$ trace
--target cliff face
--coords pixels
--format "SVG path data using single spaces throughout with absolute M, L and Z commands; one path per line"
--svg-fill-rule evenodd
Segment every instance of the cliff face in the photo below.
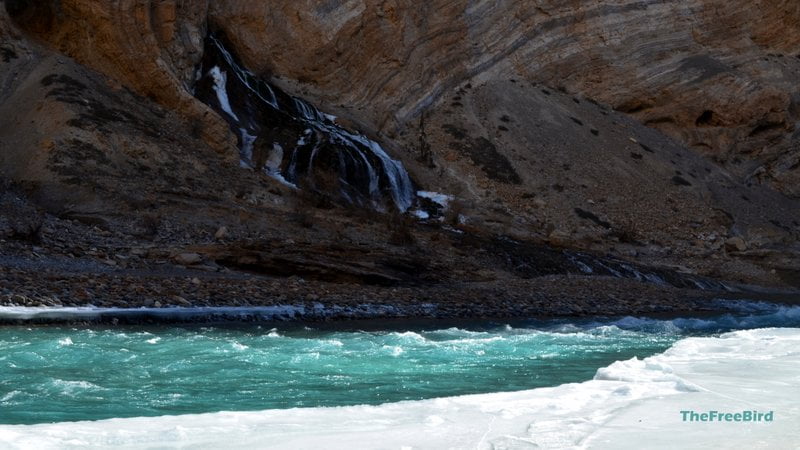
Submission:
M 198 0 L 5 0 L 0 9 L 0 175 L 46 187 L 40 196 L 81 215 L 128 215 L 145 205 L 160 214 L 181 212 L 189 223 L 205 215 L 239 218 L 239 224 L 267 233 L 295 217 L 297 202 L 316 203 L 260 171 L 262 159 L 287 166 L 299 149 L 305 151 L 309 171 L 320 143 L 334 135 L 384 147 L 391 158 L 401 159 L 418 188 L 457 196 L 448 221 L 480 233 L 499 234 L 625 256 L 650 264 L 684 264 L 701 274 L 778 284 L 784 272 L 795 273 L 800 225 L 800 4 L 788 1 L 519 1 L 407 0 L 292 1 Z M 250 114 L 256 92 L 227 82 L 236 72 L 202 60 L 209 30 L 226 43 L 255 78 L 282 89 L 282 103 L 292 104 L 296 95 L 321 108 L 321 112 L 302 101 L 266 113 Z M 385 195 L 383 176 L 366 165 L 365 189 Z M 249 137 L 251 170 L 240 169 L 236 161 Z M 327 165 L 353 175 L 337 157 L 334 145 L 325 158 Z M 315 141 L 304 136 L 311 128 L 328 130 Z M 297 118 L 311 113 L 317 128 Z M 324 210 L 326 220 L 345 212 Z M 743 245 L 725 244 L 730 239 L 743 239 Z M 263 116 L 256 127 L 246 121 Z M 277 147 L 285 156 L 273 159 Z
M 207 2 L 194 1 L 188 2 L 164 1 L 118 0 L 113 1 L 61 0 L 32 1 L 13 0 L 5 2 L 7 12 L 23 32 L 45 42 L 58 51 L 70 56 L 80 63 L 102 72 L 116 82 L 132 88 L 140 94 L 151 98 L 171 109 L 178 110 L 183 115 L 203 122 L 206 141 L 221 151 L 226 150 L 231 143 L 227 128 L 222 120 L 191 95 L 189 87 L 194 75 L 194 68 L 202 56 L 203 42 L 206 32 Z
M 468 79 L 484 80 L 516 78 L 537 81 L 607 103 L 725 164 L 739 176 L 765 179 L 789 195 L 800 195 L 796 164 L 800 159 L 800 136 L 794 132 L 800 119 L 800 4 L 791 0 L 597 1 L 468 1 L 437 0 L 421 3 L 413 1 L 278 1 L 266 3 L 232 0 L 211 5 L 212 21 L 225 31 L 250 67 L 304 82 L 310 91 L 331 103 L 347 105 L 373 119 L 381 130 L 402 128 L 454 86 Z
M 397 132 L 462 81 L 519 78 L 540 82 L 605 102 L 728 166 L 737 176 L 769 182 L 789 195 L 800 196 L 797 171 L 799 134 L 793 133 L 800 118 L 800 4 L 792 0 L 594 1 L 493 1 L 435 0 L 430 2 L 353 0 L 345 1 L 279 0 L 265 3 L 242 0 L 219 1 L 71 0 L 36 2 L 16 0 L 5 2 L 21 26 L 65 53 L 183 114 L 204 118 L 210 143 L 221 149 L 228 137 L 220 121 L 206 117 L 208 111 L 188 93 L 208 25 L 223 30 L 247 65 L 257 73 L 270 74 L 302 84 L 299 88 L 327 105 L 345 105 L 355 118 L 385 132 Z
M 144 95 L 152 96 L 170 107 L 178 106 L 189 96 L 186 88 L 193 75 L 193 68 L 202 56 L 202 41 L 205 34 L 206 11 L 199 1 L 186 8 L 178 8 L 174 2 L 124 1 L 83 1 L 79 0 L 53 1 L 14 1 L 6 2 L 6 10 L 20 28 L 29 34 L 45 41 L 55 49 L 71 56 L 78 62 L 92 67 L 125 84 L 133 86 Z

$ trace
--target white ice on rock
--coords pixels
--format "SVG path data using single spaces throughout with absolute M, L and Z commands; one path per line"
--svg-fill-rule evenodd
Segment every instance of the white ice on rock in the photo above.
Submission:
M 273 143 L 273 148 L 264 166 L 263 170 L 265 174 L 277 180 L 287 186 L 294 189 L 298 189 L 297 185 L 287 180 L 282 174 L 281 167 L 284 151 L 283 147 L 277 143 Z
M 440 206 L 443 211 L 447 211 L 449 205 L 455 198 L 454 196 L 430 191 L 416 191 L 416 197 L 427 199 Z M 420 220 L 426 220 L 430 219 L 430 214 L 422 209 L 418 209 L 410 212 Z M 467 219 L 463 216 L 459 215 L 459 223 L 465 223 Z M 442 222 L 442 216 L 437 218 Z
M 409 176 L 402 163 L 391 158 L 378 143 L 360 134 L 351 133 L 336 124 L 336 116 L 324 113 L 312 105 L 296 97 L 292 97 L 293 108 L 297 114 L 296 118 L 306 122 L 309 126 L 325 133 L 336 143 L 348 147 L 360 155 L 368 172 L 371 201 L 380 209 L 380 185 L 379 172 L 364 153 L 366 151 L 375 156 L 380 163 L 389 185 L 390 194 L 397 208 L 404 213 L 413 203 L 413 187 Z M 268 83 L 258 81 L 253 73 L 238 65 L 231 55 L 217 38 L 211 37 L 233 74 L 247 90 L 275 109 L 287 113 L 292 112 L 279 106 L 275 93 Z M 216 65 L 207 73 L 213 78 L 215 91 L 221 107 L 237 124 L 241 125 L 241 121 L 231 107 L 226 90 L 227 74 Z M 242 140 L 241 147 L 241 167 L 252 168 L 252 145 L 257 136 L 257 131 L 240 128 Z M 310 134 L 309 130 L 297 139 L 297 147 L 308 145 L 306 135 Z M 267 173 L 274 176 L 282 182 L 286 182 L 285 177 L 273 168 Z M 292 180 L 294 164 L 290 164 L 286 176 Z M 317 149 L 315 147 L 309 166 L 309 172 Z
M 282 146 L 278 143 L 274 141 L 272 149 L 265 163 L 265 169 L 271 172 L 276 173 L 280 173 L 280 169 L 284 154 L 284 150 Z
M 435 192 L 427 191 L 418 191 L 416 196 L 428 199 L 446 209 L 451 201 L 455 198 L 450 195 Z
M 430 214 L 428 212 L 421 210 L 413 210 L 412 213 L 414 216 L 421 220 L 426 220 L 430 218 Z
M 253 163 L 252 159 L 253 155 L 253 149 L 254 143 L 257 137 L 249 133 L 247 129 L 243 128 L 240 128 L 241 139 L 240 160 L 240 166 L 243 168 L 253 168 Z
M 60 448 L 241 448 L 346 449 L 547 448 L 638 449 L 642 448 L 687 449 L 724 448 L 795 448 L 800 441 L 800 329 L 788 328 L 731 332 L 716 338 L 690 338 L 680 341 L 665 353 L 644 359 L 618 362 L 598 371 L 596 378 L 590 381 L 519 392 L 486 394 L 369 406 L 235 412 L 150 418 L 116 419 L 102 421 L 0 427 L 0 447 L 49 449 Z M 766 423 L 682 423 L 680 411 L 689 409 L 734 412 L 744 410 L 775 411 L 775 421 Z
M 221 70 L 218 66 L 216 66 L 209 70 L 209 76 L 211 76 L 214 82 L 213 88 L 216 93 L 221 108 L 237 122 L 239 122 L 239 118 L 232 110 L 227 93 L 226 85 L 227 83 L 227 74 Z
M 211 38 L 225 59 L 227 64 L 233 69 L 234 73 L 243 84 L 247 88 L 265 102 L 278 109 L 278 104 L 275 94 L 272 89 L 267 83 L 263 83 L 264 91 L 260 90 L 260 86 L 254 86 L 249 82 L 248 77 L 255 78 L 255 75 L 251 72 L 239 66 L 234 60 L 232 56 L 217 39 L 212 36 Z
M 368 170 L 370 193 L 374 200 L 380 195 L 379 188 L 379 175 L 361 148 L 367 148 L 379 161 L 389 183 L 391 197 L 397 208 L 402 212 L 407 211 L 413 203 L 413 185 L 406 170 L 401 162 L 391 158 L 379 144 L 363 135 L 349 132 L 334 123 L 336 117 L 321 112 L 313 106 L 306 103 L 299 99 L 294 100 L 304 119 L 313 127 L 329 135 L 334 142 L 352 149 L 359 155 Z
M 318 109 L 310 105 L 304 101 L 298 98 L 293 97 L 293 100 L 296 110 L 300 113 L 301 117 L 308 121 L 314 121 L 323 122 L 328 118 L 321 113 Z

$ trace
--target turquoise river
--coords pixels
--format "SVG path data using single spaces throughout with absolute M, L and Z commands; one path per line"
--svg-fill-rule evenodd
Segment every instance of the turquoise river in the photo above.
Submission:
M 124 417 L 153 416 L 222 411 L 249 411 L 282 408 L 374 404 L 467 394 L 523 390 L 591 379 L 599 368 L 634 357 L 642 358 L 662 352 L 684 337 L 716 334 L 730 330 L 771 326 L 800 326 L 798 308 L 748 305 L 736 313 L 700 319 L 648 319 L 562 320 L 448 325 L 351 323 L 345 327 L 253 324 L 204 326 L 170 325 L 146 326 L 0 326 L 0 424 L 29 424 Z

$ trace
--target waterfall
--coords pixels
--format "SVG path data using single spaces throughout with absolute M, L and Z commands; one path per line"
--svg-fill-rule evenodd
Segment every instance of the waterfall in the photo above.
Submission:
M 207 38 L 205 55 L 198 71 L 199 77 L 194 87 L 195 95 L 220 113 L 228 122 L 239 139 L 241 167 L 262 171 L 288 185 L 310 188 L 343 202 L 383 210 L 389 203 L 402 212 L 408 211 L 414 201 L 414 185 L 401 162 L 390 157 L 379 143 L 361 134 L 345 129 L 336 123 L 336 117 L 325 113 L 301 98 L 290 95 L 244 68 L 218 37 L 212 35 Z

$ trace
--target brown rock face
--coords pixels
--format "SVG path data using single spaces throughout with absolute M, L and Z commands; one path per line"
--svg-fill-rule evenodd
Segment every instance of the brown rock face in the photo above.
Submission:
M 541 82 L 608 103 L 725 164 L 741 179 L 770 183 L 789 195 L 800 196 L 798 121 L 800 117 L 800 4 L 791 0 L 743 0 L 645 1 L 617 0 L 564 2 L 548 0 L 534 2 L 441 0 L 427 2 L 355 0 L 342 1 L 278 0 L 266 3 L 243 0 L 218 1 L 76 0 L 47 1 L 9 0 L 5 6 L 21 27 L 81 62 L 183 114 L 201 120 L 206 140 L 221 151 L 232 143 L 222 122 L 191 97 L 190 88 L 208 24 L 225 32 L 249 67 L 258 72 L 300 82 L 302 89 L 329 106 L 345 105 L 353 119 L 382 131 L 400 131 L 451 88 L 468 79 L 479 81 L 514 77 Z
M 131 0 L 115 1 L 94 1 L 78 0 L 33 2 L 17 0 L 6 4 L 8 12 L 22 29 L 46 41 L 61 52 L 69 55 L 81 63 L 101 71 L 127 85 L 135 87 L 143 95 L 151 96 L 170 106 L 178 106 L 188 94 L 184 87 L 191 81 L 193 67 L 202 55 L 202 40 L 205 34 L 205 11 L 201 1 L 181 2 L 185 7 L 178 8 L 175 1 L 156 2 Z
M 140 94 L 152 98 L 166 107 L 180 111 L 183 115 L 202 121 L 206 141 L 221 151 L 227 149 L 231 144 L 226 125 L 214 113 L 193 98 L 189 90 L 194 67 L 202 56 L 203 41 L 206 31 L 207 1 L 146 1 L 140 0 L 94 1 L 89 0 L 41 1 L 13 0 L 6 3 L 6 10 L 20 28 L 46 42 L 59 51 L 72 57 L 78 62 L 104 73 L 114 80 L 132 88 Z
M 331 104 L 346 104 L 384 130 L 400 129 L 454 85 L 468 79 L 483 80 L 516 77 L 543 82 L 608 103 L 727 165 L 739 176 L 769 181 L 790 195 L 800 195 L 796 166 L 800 158 L 797 128 L 800 91 L 800 5 L 795 1 L 706 0 L 684 1 L 638 1 L 620 0 L 563 2 L 551 0 L 533 2 L 436 0 L 422 3 L 413 1 L 275 1 L 268 4 L 239 0 L 213 3 L 210 8 L 214 24 L 222 28 L 251 67 L 303 82 L 309 90 Z

